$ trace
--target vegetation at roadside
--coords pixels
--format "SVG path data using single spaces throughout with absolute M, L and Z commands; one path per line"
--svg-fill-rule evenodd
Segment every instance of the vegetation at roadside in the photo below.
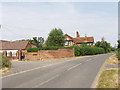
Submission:
M 112 47 L 111 47 L 110 43 L 109 43 L 106 41 L 100 41 L 102 42 L 99 41 L 95 43 L 95 47 L 100 47 L 104 49 L 105 51 L 105 53 L 112 52 L 110 51 L 115 51 L 116 49 Z
M 107 59 L 106 64 L 120 64 L 116 55 L 113 55 L 111 56 Z
M 118 72 L 119 72 L 120 72 L 120 70 L 118 71 L 119 70 L 117 69 L 110 69 L 112 70 L 107 70 L 103 71 L 101 75 L 100 76 L 98 83 L 97 88 L 118 88 L 118 86 L 120 89 L 119 85 L 120 87 L 120 84 L 118 82 Z
M 73 49 L 74 47 L 75 52 L 75 56 L 79 56 L 90 55 L 102 54 L 105 53 L 104 49 L 103 48 L 95 47 L 87 47 L 89 46 L 83 47 L 79 47 L 75 46 L 69 47 L 63 47 L 51 46 L 47 46 L 49 47 L 35 48 L 30 48 L 26 50 L 29 52 L 36 52 L 40 50 L 52 50 L 65 49 Z
M 116 54 L 118 58 L 119 62 L 120 60 L 120 40 L 118 40 L 118 45 L 117 54 Z
M 11 67 L 11 63 L 10 59 L 0 54 L 0 69 L 5 68 L 10 68 Z
M 46 41 L 46 45 L 49 46 L 60 46 L 58 47 L 63 46 L 64 46 L 65 42 L 65 37 L 63 32 L 62 29 L 60 29 L 54 28 L 56 29 L 52 29 L 51 32 L 50 32 L 48 37 Z

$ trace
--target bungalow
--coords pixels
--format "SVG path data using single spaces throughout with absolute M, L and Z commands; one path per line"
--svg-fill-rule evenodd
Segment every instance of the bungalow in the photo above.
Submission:
M 25 51 L 27 48 L 32 48 L 32 45 L 28 42 L 30 41 L 10 41 L 0 40 L 0 53 L 3 53 L 4 55 L 4 50 L 6 52 L 5 56 L 11 57 L 11 56 L 17 59 L 18 57 L 19 59 L 19 55 L 18 51 L 21 50 L 22 50 L 23 54 L 22 52 L 23 55 Z
M 65 34 L 66 38 L 65 39 L 66 41 L 65 46 L 67 47 L 75 45 L 80 46 L 80 44 L 84 43 L 88 43 L 86 44 L 93 46 L 94 41 L 94 37 L 90 37 L 84 36 L 86 37 L 80 37 L 80 36 L 79 32 L 76 32 L 76 37 L 74 38 L 67 34 Z

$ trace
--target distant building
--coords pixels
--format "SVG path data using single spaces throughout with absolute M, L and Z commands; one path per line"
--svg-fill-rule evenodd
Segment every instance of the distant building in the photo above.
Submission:
M 65 39 L 66 41 L 65 46 L 67 47 L 75 45 L 80 46 L 80 44 L 84 43 L 88 43 L 86 44 L 89 45 L 93 46 L 94 41 L 94 37 L 86 37 L 88 36 L 82 37 L 80 36 L 79 32 L 76 32 L 76 37 L 74 38 L 67 34 L 65 34 L 66 38 Z
M 19 54 L 18 51 L 21 50 L 22 50 L 23 53 L 21 54 L 24 54 L 24 51 L 29 48 L 32 48 L 34 46 L 30 44 L 29 41 L 10 41 L 0 40 L 0 53 L 3 53 L 5 51 L 6 52 L 6 56 L 9 56 L 7 57 L 11 56 L 17 59 L 19 55 L 17 54 Z

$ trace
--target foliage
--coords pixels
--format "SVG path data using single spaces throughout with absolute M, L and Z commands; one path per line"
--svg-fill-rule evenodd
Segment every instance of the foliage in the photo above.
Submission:
M 120 47 L 117 51 L 117 55 L 119 61 L 120 59 Z
M 101 42 L 99 41 L 95 43 L 95 47 L 100 47 L 104 49 L 106 53 L 111 51 L 111 47 L 109 42 L 108 44 L 107 41 L 103 41 Z
M 33 42 L 35 43 L 33 43 L 37 48 L 41 48 L 44 42 L 44 38 L 40 37 L 33 37 Z
M 27 51 L 30 52 L 36 52 L 40 50 L 57 50 L 61 47 L 50 46 L 46 46 L 48 47 L 36 48 L 28 48 Z
M 116 51 L 116 48 L 112 47 L 111 46 L 111 51 Z
M 83 43 L 79 45 L 81 46 L 79 47 L 87 47 L 90 46 L 86 44 L 88 43 Z
M 11 66 L 11 62 L 10 59 L 0 54 L 0 69 L 3 68 L 7 67 L 8 68 L 12 67 Z
M 73 49 L 74 47 L 75 51 L 75 56 L 80 56 L 89 55 L 93 55 L 105 53 L 104 49 L 103 48 L 95 47 L 88 47 L 90 46 L 82 47 L 73 46 L 71 47 L 63 47 L 51 46 L 47 46 L 49 47 L 35 48 L 30 48 L 26 50 L 29 52 L 36 52 L 40 50 L 52 50 L 65 49 Z
M 120 40 L 116 41 L 118 42 L 118 48 L 120 48 Z
M 38 48 L 41 48 L 44 42 L 44 38 L 40 37 L 33 37 L 33 39 L 27 39 L 17 40 L 20 41 L 29 41 L 30 43 L 30 44 L 34 45 Z
M 90 55 L 102 54 L 105 53 L 105 52 L 103 48 L 95 47 L 77 47 L 73 48 L 75 49 L 75 56 L 79 56 Z
M 60 29 L 55 29 L 57 28 L 53 29 L 52 30 L 49 34 L 49 35 L 46 41 L 46 45 L 49 46 L 64 46 L 65 41 L 65 37 L 62 30 Z

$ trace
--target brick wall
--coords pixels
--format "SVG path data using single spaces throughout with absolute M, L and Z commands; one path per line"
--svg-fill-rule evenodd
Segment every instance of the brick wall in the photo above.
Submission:
M 25 59 L 30 60 L 37 60 L 45 58 L 60 58 L 69 57 L 73 57 L 74 55 L 74 49 L 60 49 L 56 50 L 43 50 L 36 52 L 27 52 L 25 55 Z

